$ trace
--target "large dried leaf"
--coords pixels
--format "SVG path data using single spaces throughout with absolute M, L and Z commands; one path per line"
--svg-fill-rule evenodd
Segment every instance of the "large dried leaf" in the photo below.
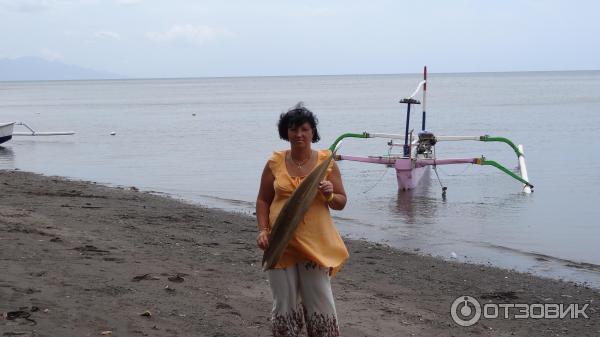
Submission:
M 263 270 L 271 269 L 276 265 L 281 255 L 287 246 L 293 235 L 297 227 L 312 203 L 318 191 L 318 185 L 324 179 L 328 166 L 333 158 L 333 154 L 313 170 L 301 183 L 282 208 L 272 228 L 269 238 L 269 245 L 263 256 Z

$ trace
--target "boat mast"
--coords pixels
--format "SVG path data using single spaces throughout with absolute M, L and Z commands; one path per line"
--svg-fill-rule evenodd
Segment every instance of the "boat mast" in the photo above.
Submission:
M 403 153 L 404 157 L 408 157 L 410 156 L 409 137 L 409 132 L 410 116 L 411 102 L 409 101 L 405 101 L 406 99 L 400 102 L 403 103 L 407 103 L 406 123 L 404 140 L 405 140 L 403 148 Z
M 423 91 L 422 108 L 422 131 L 425 131 L 426 127 L 426 101 L 427 81 L 427 68 L 428 67 L 424 66 L 424 73 L 423 71 L 424 77 Z

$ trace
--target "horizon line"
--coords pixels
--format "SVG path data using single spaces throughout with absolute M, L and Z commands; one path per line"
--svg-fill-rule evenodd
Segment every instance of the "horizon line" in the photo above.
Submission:
M 33 80 L 0 80 L 0 83 L 21 82 L 55 82 L 78 81 L 125 81 L 158 80 L 181 80 L 204 79 L 229 79 L 252 78 L 307 77 L 334 77 L 357 76 L 387 76 L 410 75 L 421 75 L 421 72 L 411 72 L 409 73 L 357 73 L 335 74 L 305 74 L 265 75 L 234 75 L 212 76 L 167 77 L 130 77 L 100 78 L 92 79 L 88 78 L 74 79 L 55 79 Z M 598 72 L 600 69 L 581 69 L 577 70 L 522 70 L 500 71 L 477 71 L 455 72 L 434 72 L 428 71 L 428 75 L 457 75 L 480 74 L 506 74 L 529 73 L 552 73 L 575 72 Z

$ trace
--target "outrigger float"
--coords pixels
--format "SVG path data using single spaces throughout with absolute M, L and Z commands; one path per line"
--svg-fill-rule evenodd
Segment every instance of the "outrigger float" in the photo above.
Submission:
M 13 136 L 48 136 L 69 135 L 73 135 L 76 133 L 72 131 L 46 132 L 39 132 L 35 130 L 25 123 L 21 122 L 10 122 L 8 123 L 0 123 L 0 144 L 11 140 Z M 14 132 L 14 125 L 22 126 L 29 130 L 28 132 Z
M 427 67 L 424 67 L 424 74 L 423 79 L 418 85 L 415 91 L 409 97 L 401 99 L 398 103 L 407 104 L 405 130 L 404 134 L 374 133 L 376 132 L 345 133 L 338 137 L 330 147 L 332 151 L 337 150 L 342 140 L 346 138 L 381 138 L 390 139 L 389 143 L 390 149 L 389 154 L 380 156 L 359 156 L 336 154 L 335 160 L 345 160 L 386 165 L 395 168 L 399 190 L 410 190 L 415 188 L 423 177 L 427 167 L 433 166 L 434 170 L 439 165 L 472 164 L 493 166 L 523 184 L 522 191 L 526 193 L 531 193 L 534 187 L 529 181 L 525 160 L 523 145 L 516 145 L 510 140 L 504 137 L 495 137 L 487 135 L 479 136 L 445 136 L 435 135 L 431 132 L 426 130 L 426 104 L 427 82 Z M 510 146 L 517 156 L 519 175 L 499 163 L 483 156 L 475 158 L 459 158 L 437 159 L 435 148 L 436 143 L 443 141 L 467 141 L 502 142 Z M 414 137 L 414 132 L 410 127 L 411 106 L 420 104 L 422 108 L 422 116 L 421 131 Z M 403 151 L 399 154 L 391 154 L 393 147 L 401 147 Z M 420 91 L 422 92 L 422 102 L 414 98 Z M 444 196 L 447 187 L 442 187 Z

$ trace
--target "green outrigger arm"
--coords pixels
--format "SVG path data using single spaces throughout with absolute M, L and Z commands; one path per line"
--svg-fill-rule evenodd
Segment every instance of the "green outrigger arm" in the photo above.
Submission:
M 523 155 L 523 154 L 513 142 L 506 138 L 502 137 L 492 137 L 488 135 L 483 135 L 485 136 L 480 136 L 480 141 L 489 142 L 503 142 L 511 146 L 517 156 L 518 157 Z
M 495 161 L 484 159 L 486 158 L 482 156 L 478 164 L 483 165 L 488 165 L 493 166 L 497 168 L 515 179 L 521 182 L 530 188 L 533 189 L 534 186 L 520 176 L 516 174 L 502 165 Z M 492 137 L 488 135 L 480 136 L 480 141 L 489 142 L 502 142 L 508 144 L 514 151 L 518 159 L 524 155 L 520 149 L 510 140 L 504 137 Z
M 356 133 L 345 133 L 339 136 L 329 148 L 329 150 L 334 151 L 334 150 L 340 142 L 341 141 L 346 138 L 371 138 L 367 132 L 363 132 L 362 134 Z
M 475 164 L 482 165 L 487 165 L 495 167 L 500 170 L 529 187 L 533 189 L 534 187 L 532 184 L 527 181 L 504 166 L 495 161 L 491 160 L 487 160 L 483 155 L 480 159 L 479 157 L 475 162 Z

